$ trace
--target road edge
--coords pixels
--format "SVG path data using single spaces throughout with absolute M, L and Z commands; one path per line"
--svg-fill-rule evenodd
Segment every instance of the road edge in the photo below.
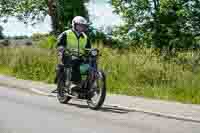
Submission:
M 106 106 L 110 106 L 120 108 L 126 110 L 130 112 L 138 112 L 147 114 L 156 116 L 165 118 L 179 120 L 191 122 L 200 123 L 200 120 L 192 118 L 193 117 L 187 117 L 181 116 L 170 114 L 169 114 L 158 112 L 153 111 L 145 109 L 142 109 L 134 107 L 126 107 L 121 105 L 113 104 L 103 104 Z M 21 85 L 17 82 L 24 81 L 26 80 L 20 80 L 22 79 L 19 80 L 12 77 L 12 80 L 8 81 L 10 80 L 7 77 L 5 81 L 0 79 L 0 85 L 3 86 L 19 89 L 27 90 L 37 94 L 39 95 L 51 97 L 56 97 L 56 94 L 50 93 L 49 93 L 36 89 L 38 87 L 33 87 L 22 85 Z M 16 80 L 15 83 L 12 84 L 11 81 L 13 80 Z M 0 75 L 2 79 L 3 76 L 1 75 Z M 6 77 L 8 76 L 5 76 Z

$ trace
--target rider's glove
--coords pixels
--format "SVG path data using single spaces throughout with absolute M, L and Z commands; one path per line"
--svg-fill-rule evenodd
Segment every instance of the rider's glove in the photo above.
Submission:
M 58 54 L 63 54 L 65 50 L 66 49 L 62 46 L 60 46 L 57 48 Z

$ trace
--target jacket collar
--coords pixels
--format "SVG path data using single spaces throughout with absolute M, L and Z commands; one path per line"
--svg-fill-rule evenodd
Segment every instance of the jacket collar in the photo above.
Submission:
M 72 30 L 76 36 L 77 38 L 84 37 L 83 33 L 79 33 L 75 30 L 73 28 Z

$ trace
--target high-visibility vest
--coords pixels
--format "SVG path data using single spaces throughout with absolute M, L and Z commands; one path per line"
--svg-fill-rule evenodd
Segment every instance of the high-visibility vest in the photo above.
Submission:
M 83 52 L 87 44 L 87 41 L 88 39 L 86 34 L 82 33 L 83 36 L 79 37 L 81 38 L 77 38 L 76 34 L 71 30 L 67 30 L 66 32 L 67 38 L 66 36 L 67 42 L 66 40 L 67 46 L 67 48 L 70 49 L 74 49 L 81 50 L 78 52 Z
M 84 50 L 88 42 L 87 42 L 88 40 L 87 35 L 83 33 L 81 34 L 84 35 L 79 38 L 77 38 L 76 34 L 71 30 L 67 30 L 66 32 L 67 38 L 66 36 L 67 40 L 66 42 L 67 44 L 67 48 L 70 49 L 74 49 L 79 50 L 79 53 L 84 53 Z M 80 67 L 80 72 L 82 80 L 86 79 L 85 78 L 84 75 L 86 75 L 88 70 L 89 70 L 89 65 L 87 64 L 81 64 Z

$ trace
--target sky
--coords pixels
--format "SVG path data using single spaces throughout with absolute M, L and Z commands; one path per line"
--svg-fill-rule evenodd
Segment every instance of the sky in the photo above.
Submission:
M 119 16 L 115 14 L 112 12 L 113 10 L 111 6 L 106 2 L 109 0 L 90 0 L 90 4 L 89 2 L 87 6 L 89 12 L 90 18 L 90 19 L 93 23 L 94 26 L 98 28 L 104 26 L 104 27 L 109 26 L 120 24 L 122 22 Z M 51 23 L 49 15 L 48 17 L 47 15 L 44 21 L 33 26 L 24 24 L 24 23 L 19 21 L 15 18 L 14 17 L 10 17 L 7 23 L 0 22 L 0 25 L 3 26 L 4 29 L 3 34 L 7 36 L 17 36 L 26 35 L 30 36 L 34 33 L 39 33 L 37 32 L 43 33 L 47 33 L 51 31 Z
M 89 16 L 90 14 L 90 19 L 94 24 L 94 26 L 98 27 L 102 26 L 106 26 L 120 24 L 121 22 L 121 20 L 119 16 L 113 13 L 113 9 L 109 3 L 106 2 L 109 0 L 90 0 L 90 2 L 88 6 Z

